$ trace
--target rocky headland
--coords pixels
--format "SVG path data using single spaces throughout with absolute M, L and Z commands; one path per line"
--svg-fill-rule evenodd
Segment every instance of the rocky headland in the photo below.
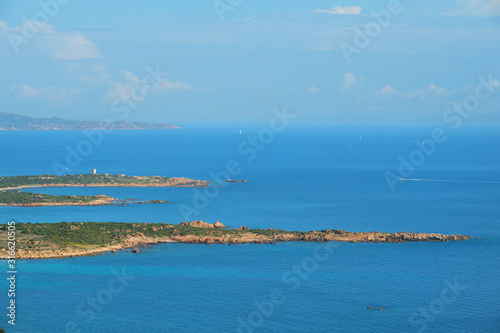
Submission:
M 211 183 L 208 181 L 198 180 L 182 177 L 138 176 L 134 176 L 102 174 L 84 174 L 80 175 L 67 175 L 59 176 L 53 175 L 0 177 L 0 206 L 27 207 L 54 206 L 97 206 L 114 204 L 123 205 L 131 203 L 137 203 L 141 204 L 148 203 L 158 204 L 163 203 L 167 203 L 170 201 L 155 200 L 151 200 L 139 202 L 134 202 L 137 200 L 120 200 L 110 197 L 102 195 L 92 196 L 69 196 L 51 195 L 18 191 L 22 189 L 33 188 L 56 187 L 207 187 Z
M 448 235 L 433 233 L 400 232 L 396 233 L 368 232 L 350 232 L 338 229 L 306 232 L 271 229 L 251 229 L 247 227 L 240 227 L 236 229 L 231 229 L 219 222 L 211 223 L 200 221 L 191 221 L 176 225 L 170 224 L 144 223 L 118 223 L 114 222 L 102 223 L 95 222 L 49 223 L 22 223 L 16 225 L 17 233 L 16 259 L 35 259 L 58 258 L 81 256 L 89 256 L 129 249 L 136 253 L 140 253 L 142 248 L 156 244 L 172 242 L 202 244 L 226 244 L 231 245 L 248 243 L 261 244 L 273 244 L 277 242 L 302 241 L 313 242 L 325 242 L 332 241 L 356 243 L 361 242 L 370 243 L 433 242 L 440 242 L 468 240 L 471 236 L 461 235 Z M 0 256 L 4 259 L 8 258 L 6 225 L 0 225 Z

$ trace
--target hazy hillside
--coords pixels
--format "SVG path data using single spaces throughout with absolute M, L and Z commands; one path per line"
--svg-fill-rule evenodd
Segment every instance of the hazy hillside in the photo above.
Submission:
M 141 122 L 133 122 L 119 121 L 113 122 L 87 121 L 69 120 L 57 117 L 47 118 L 35 118 L 13 114 L 2 112 L 0 112 L 0 130 L 89 130 L 104 129 L 127 130 L 135 129 L 139 130 L 154 129 L 176 129 L 181 128 L 171 124 L 160 124 Z

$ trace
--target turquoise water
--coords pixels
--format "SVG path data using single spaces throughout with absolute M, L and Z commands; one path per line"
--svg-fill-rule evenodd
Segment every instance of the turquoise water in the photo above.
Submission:
M 237 148 L 249 136 L 259 132 L 260 126 L 236 126 L 189 128 L 181 131 L 126 131 L 107 134 L 102 141 L 71 173 L 87 173 L 95 167 L 99 173 L 122 173 L 132 175 L 182 176 L 210 180 L 210 173 L 224 170 L 228 161 L 236 160 L 243 171 L 233 179 L 245 179 L 249 182 L 227 185 L 201 209 L 193 206 L 193 199 L 199 189 L 179 188 L 48 188 L 35 191 L 52 194 L 106 194 L 119 198 L 156 199 L 171 200 L 172 204 L 87 207 L 0 208 L 3 224 L 11 219 L 24 222 L 95 221 L 160 222 L 177 223 L 182 220 L 219 221 L 229 226 L 270 227 L 292 230 L 339 229 L 354 231 L 408 231 L 468 234 L 476 238 L 465 242 L 384 244 L 344 244 L 290 243 L 270 245 L 219 245 L 163 244 L 138 255 L 125 252 L 97 257 L 22 262 L 18 264 L 18 317 L 16 327 L 8 327 L 5 317 L 0 326 L 10 332 L 117 332 L 124 330 L 152 332 L 402 332 L 500 332 L 500 309 L 497 301 L 500 295 L 500 207 L 500 133 L 496 128 L 466 128 L 447 132 L 450 137 L 407 178 L 454 181 L 399 181 L 392 192 L 384 177 L 384 171 L 397 172 L 399 154 L 406 158 L 417 147 L 414 141 L 428 138 L 433 128 L 354 126 L 292 126 L 279 134 L 249 163 Z M 80 132 L 5 132 L 0 132 L 0 175 L 53 173 L 51 163 L 65 163 L 65 146 L 75 148 L 84 137 Z M 187 216 L 180 209 L 188 205 L 198 210 Z M 369 310 L 366 306 L 389 308 L 385 311 Z M 8 290 L 6 282 L 1 281 L 0 290 Z

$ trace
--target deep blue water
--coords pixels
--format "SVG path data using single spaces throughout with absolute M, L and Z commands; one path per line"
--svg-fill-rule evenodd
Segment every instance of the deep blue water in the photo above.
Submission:
M 248 163 L 249 153 L 240 154 L 237 147 L 250 136 L 257 134 L 261 126 L 191 127 L 180 131 L 117 131 L 105 135 L 103 141 L 75 167 L 68 169 L 68 173 L 89 173 L 94 167 L 101 173 L 140 175 L 180 176 L 210 180 L 210 172 L 220 173 L 232 159 L 239 163 L 242 172 L 233 179 L 246 179 L 248 183 L 228 184 L 202 208 L 192 205 L 198 189 L 182 188 L 49 188 L 36 191 L 52 194 L 106 194 L 119 198 L 156 199 L 171 200 L 172 204 L 87 207 L 0 208 L 3 224 L 12 219 L 23 222 L 95 221 L 160 222 L 178 223 L 182 220 L 219 221 L 229 226 L 270 227 L 292 230 L 339 229 L 354 231 L 407 231 L 467 234 L 477 238 L 464 242 L 384 244 L 337 244 L 297 243 L 228 246 L 224 245 L 165 244 L 138 255 L 123 252 L 113 255 L 59 260 L 25 261 L 18 263 L 18 317 L 16 327 L 8 327 L 5 317 L 0 324 L 8 332 L 108 332 L 130 331 L 151 332 L 402 332 L 493 332 L 500 331 L 500 225 L 500 131 L 496 128 L 464 127 L 456 131 L 446 130 L 449 137 L 406 178 L 449 181 L 399 181 L 392 192 L 384 176 L 385 171 L 397 172 L 399 155 L 407 159 L 419 142 L 429 138 L 433 128 L 385 126 L 292 126 L 279 133 Z M 80 131 L 42 132 L 4 132 L 0 133 L 0 176 L 11 175 L 53 173 L 52 162 L 66 164 L 66 147 L 76 148 L 85 137 Z M 126 274 L 125 285 L 115 283 L 114 271 Z M 6 307 L 6 281 L 2 279 L 0 289 Z M 180 210 L 189 206 L 196 210 L 187 215 Z M 368 310 L 367 306 L 389 308 L 385 311 Z M 92 299 L 99 299 L 98 304 L 91 308 Z M 255 302 L 266 305 L 258 311 Z

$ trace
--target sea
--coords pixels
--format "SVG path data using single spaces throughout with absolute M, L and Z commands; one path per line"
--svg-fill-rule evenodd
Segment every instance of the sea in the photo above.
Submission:
M 230 227 L 269 228 L 300 231 L 334 229 L 353 231 L 416 232 L 471 235 L 471 240 L 454 242 L 342 243 L 293 242 L 272 244 L 214 245 L 168 243 L 154 246 L 138 254 L 125 251 L 92 257 L 20 261 L 16 262 L 15 325 L 9 322 L 9 269 L 5 260 L 0 262 L 0 327 L 8 333 L 90 332 L 94 333 L 145 332 L 500 332 L 500 132 L 498 127 L 465 124 L 456 129 L 441 125 L 427 126 L 356 124 L 292 124 L 280 129 L 272 124 L 188 124 L 181 130 L 112 131 L 107 133 L 75 131 L 0 131 L 0 176 L 53 174 L 58 173 L 77 174 L 93 172 L 125 175 L 183 177 L 215 181 L 210 188 L 42 188 L 24 190 L 48 194 L 107 195 L 120 199 L 167 200 L 168 204 L 84 207 L 0 207 L 1 223 L 77 221 L 171 223 L 198 220 L 212 223 L 218 221 Z M 227 177 L 247 183 L 225 183 Z

